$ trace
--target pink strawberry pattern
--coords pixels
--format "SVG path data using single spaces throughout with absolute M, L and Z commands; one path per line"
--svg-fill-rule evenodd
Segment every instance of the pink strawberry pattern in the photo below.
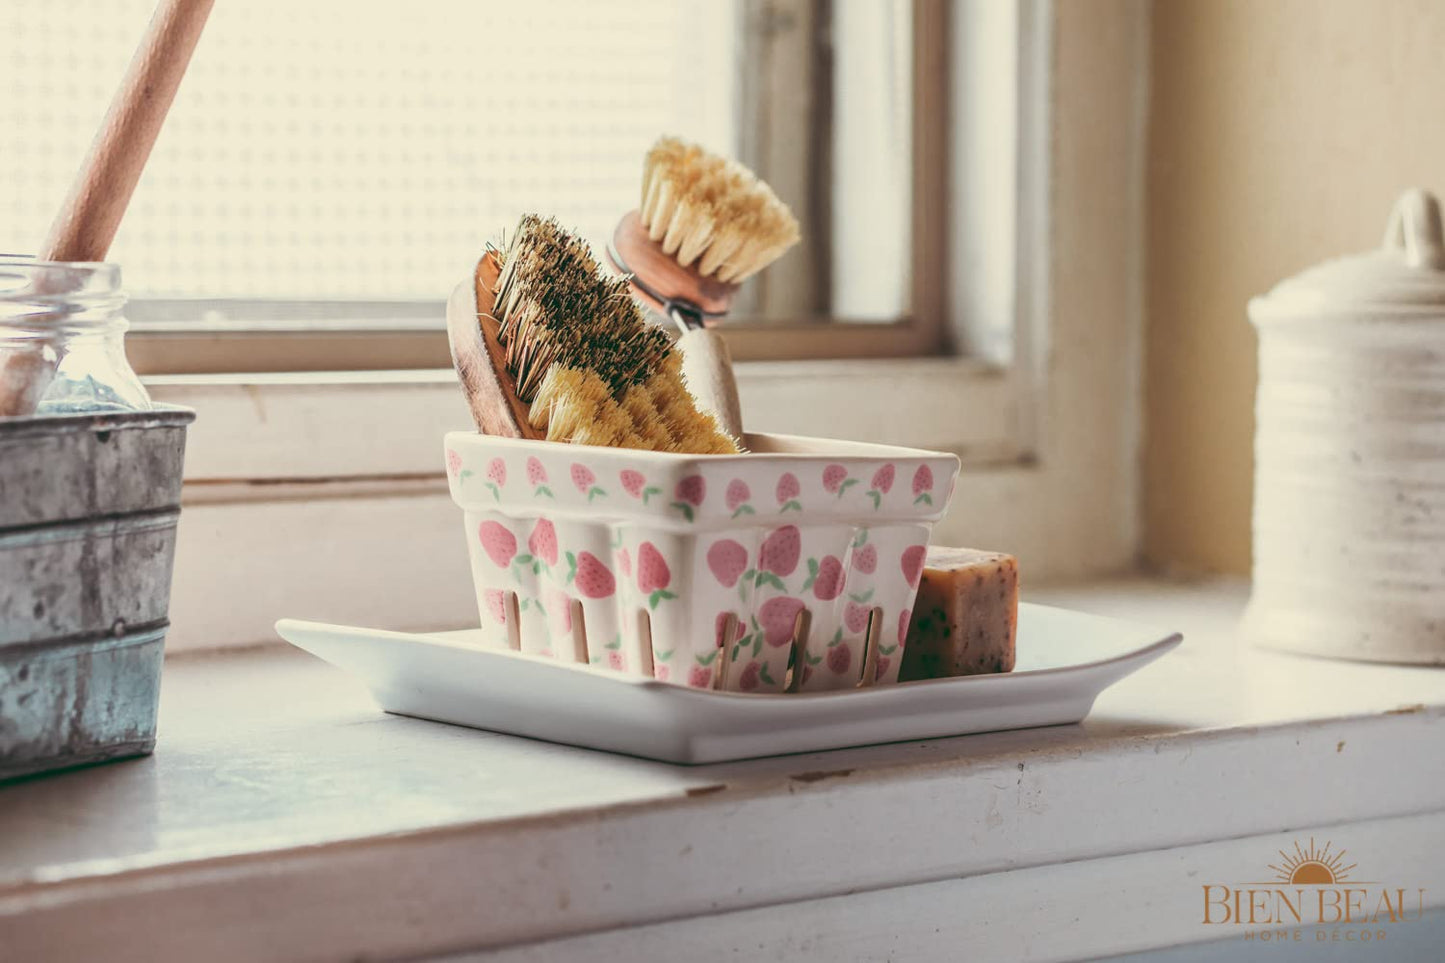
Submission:
M 459 453 L 454 450 L 446 449 L 446 461 L 448 474 L 453 477 L 458 477 L 462 474 L 463 462 Z
M 598 497 L 607 497 L 607 492 L 596 484 L 597 479 L 592 469 L 580 463 L 574 463 L 571 467 L 570 472 L 572 481 L 577 490 L 585 494 L 589 503 Z
M 851 665 L 852 657 L 851 649 L 847 645 L 839 644 L 828 647 L 826 658 L 827 667 L 835 674 L 840 675 L 847 673 Z
M 659 681 L 669 681 L 671 673 L 670 668 L 667 664 L 659 662 L 654 662 L 654 677 Z
M 517 539 L 506 527 L 495 521 L 485 521 L 479 525 L 479 538 L 482 549 L 489 559 L 499 568 L 508 568 L 517 552 Z
M 774 530 L 765 539 L 760 548 L 758 568 L 762 571 L 784 577 L 791 575 L 798 565 L 801 553 L 801 533 L 796 525 L 785 525 Z
M 764 666 L 759 661 L 752 661 L 745 666 L 739 678 L 738 685 L 741 691 L 753 691 L 759 687 Z
M 911 621 L 911 609 L 904 609 L 900 614 L 897 627 L 897 645 L 902 646 L 906 641 Z
M 558 545 L 557 536 L 553 524 L 549 519 L 538 519 L 528 540 L 528 548 L 531 555 L 530 561 L 544 563 L 548 566 L 556 565 L 558 558 Z
M 851 599 L 845 606 L 844 615 L 844 623 L 848 631 L 853 634 L 859 634 L 865 632 L 867 628 L 871 610 L 867 606 Z
M 661 489 L 647 484 L 646 477 L 640 472 L 630 469 L 625 469 L 620 472 L 619 478 L 625 492 L 632 497 L 641 499 L 644 505 L 648 504 L 652 496 L 660 493 Z
M 842 464 L 830 464 L 823 469 L 822 478 L 822 484 L 825 491 L 832 494 L 841 494 L 844 482 L 850 480 L 847 470 Z
M 870 483 L 870 488 L 867 493 L 868 497 L 872 500 L 875 511 L 881 507 L 882 496 L 890 491 L 895 479 L 896 469 L 894 463 L 887 463 L 876 471 Z
M 682 479 L 677 483 L 674 493 L 674 501 L 671 506 L 679 510 L 688 522 L 694 521 L 696 509 L 701 507 L 705 499 L 706 491 L 706 481 L 701 475 L 692 475 Z
M 816 598 L 822 601 L 831 601 L 840 595 L 844 586 L 844 572 L 841 560 L 834 555 L 826 555 L 819 559 L 810 558 L 808 562 L 809 574 L 803 586 L 803 592 L 811 588 Z
M 802 506 L 798 500 L 801 493 L 801 486 L 797 477 L 791 472 L 785 472 L 780 477 L 776 486 L 775 493 L 776 501 L 780 505 L 779 514 L 785 513 L 789 511 L 801 511 Z
M 750 487 L 741 479 L 734 479 L 728 484 L 725 494 L 725 502 L 728 509 L 731 513 L 731 517 L 735 519 L 742 515 L 755 513 L 754 509 L 749 503 L 751 496 Z
M 876 570 L 877 562 L 877 550 L 872 544 L 866 544 L 854 550 L 852 558 L 852 568 L 864 574 L 871 574 Z
M 620 548 L 616 554 L 617 562 L 619 570 L 625 578 L 630 578 L 632 574 L 632 563 L 629 551 L 625 548 Z
M 507 477 L 506 465 L 502 458 L 493 458 L 489 463 L 486 473 L 487 481 L 486 486 L 492 493 L 495 501 L 500 501 L 500 489 L 505 485 Z
M 574 584 L 579 594 L 586 599 L 601 599 L 611 597 L 615 592 L 616 586 L 614 574 L 603 562 L 590 552 L 582 551 L 575 555 L 570 552 L 566 553 L 569 569 L 566 579 L 566 584 Z
M 931 506 L 934 502 L 931 493 L 934 486 L 934 478 L 930 467 L 926 464 L 921 464 L 915 472 L 912 482 L 912 492 L 914 496 L 913 505 L 926 504 Z
M 549 486 L 549 479 L 545 468 L 540 460 L 534 456 L 530 456 L 526 463 L 526 474 L 529 484 L 534 487 L 533 497 L 555 497 Z
M 496 589 L 488 589 L 483 592 L 484 607 L 491 618 L 498 624 L 506 623 L 507 592 Z
M 733 613 L 725 612 L 720 612 L 716 614 L 714 634 L 715 643 L 718 648 L 722 648 L 725 643 L 723 636 L 727 619 Z M 739 642 L 744 636 L 744 626 L 740 621 L 735 624 L 733 639 L 730 641 Z
M 686 683 L 688 687 L 707 689 L 712 687 L 713 677 L 713 669 L 711 665 L 695 664 L 689 668 Z
M 708 550 L 706 558 L 709 569 L 720 585 L 729 588 L 735 587 L 747 567 L 748 552 L 743 545 L 732 539 L 721 539 L 713 544 Z
M 885 655 L 880 655 L 877 660 L 874 677 L 875 681 L 880 680 L 884 678 L 891 664 L 890 658 Z
M 900 567 L 905 578 L 910 587 L 917 587 L 924 565 L 926 554 L 926 545 L 913 545 L 903 551 L 900 561 Z
M 797 616 L 805 608 L 802 600 L 785 596 L 770 598 L 761 606 L 757 619 L 762 635 L 762 641 L 772 647 L 781 647 L 792 643 Z
M 676 594 L 668 590 L 671 580 L 670 570 L 661 552 L 650 542 L 644 540 L 639 547 L 637 561 L 637 582 L 639 590 L 648 596 L 648 608 L 655 611 L 660 602 L 677 598 Z

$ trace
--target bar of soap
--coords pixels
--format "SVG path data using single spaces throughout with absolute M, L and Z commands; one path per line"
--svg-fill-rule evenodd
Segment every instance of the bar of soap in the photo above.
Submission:
M 1019 579 L 1017 559 L 1007 554 L 966 549 L 930 547 L 913 609 L 900 668 L 900 681 L 1012 671 L 1015 664 Z

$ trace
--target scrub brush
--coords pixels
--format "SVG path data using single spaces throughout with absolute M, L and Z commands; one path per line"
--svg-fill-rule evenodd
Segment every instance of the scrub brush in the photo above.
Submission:
M 626 215 L 617 227 L 607 254 L 617 269 L 630 275 L 634 294 L 678 324 L 685 379 L 703 407 L 717 416 L 725 433 L 741 436 L 741 417 L 729 353 L 720 335 L 706 327 L 707 319 L 725 315 L 741 283 L 775 261 L 800 239 L 799 222 L 771 188 L 745 166 L 673 137 L 661 137 L 645 157 L 640 208 Z
M 681 362 L 664 333 L 648 324 L 630 294 L 627 279 L 603 276 L 586 243 L 550 219 L 524 215 L 510 242 L 487 250 L 470 280 L 457 287 L 448 304 L 448 328 L 454 362 L 479 429 L 487 434 L 594 445 L 695 453 L 735 453 L 736 443 L 718 430 L 715 420 L 698 410 L 682 381 Z

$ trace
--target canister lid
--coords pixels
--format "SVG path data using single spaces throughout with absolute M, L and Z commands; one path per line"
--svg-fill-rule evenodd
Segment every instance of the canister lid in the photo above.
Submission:
M 1445 240 L 1439 201 L 1431 194 L 1419 189 L 1407 191 L 1398 199 L 1391 214 L 1382 246 L 1376 250 L 1326 261 L 1277 284 L 1269 293 L 1251 300 L 1248 315 L 1256 323 L 1325 317 L 1398 317 L 1445 318 Z

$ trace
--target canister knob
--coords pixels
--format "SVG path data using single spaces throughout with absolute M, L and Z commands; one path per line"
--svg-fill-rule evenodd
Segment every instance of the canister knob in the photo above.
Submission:
M 1393 208 L 1384 238 L 1384 247 L 1389 250 L 1403 251 L 1406 263 L 1417 269 L 1445 270 L 1445 233 L 1442 229 L 1440 203 L 1431 193 L 1419 189 L 1411 189 L 1402 194 Z

